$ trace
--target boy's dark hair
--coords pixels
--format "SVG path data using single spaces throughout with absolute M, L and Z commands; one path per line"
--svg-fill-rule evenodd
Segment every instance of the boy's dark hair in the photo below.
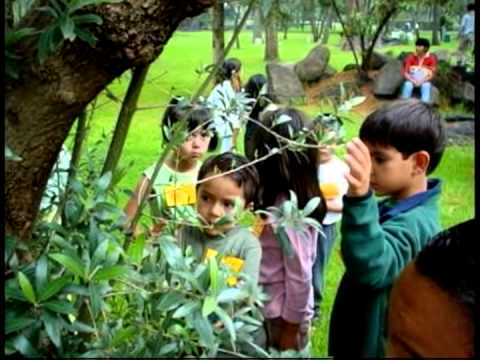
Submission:
M 430 43 L 428 39 L 424 38 L 418 38 L 415 43 L 416 46 L 423 46 L 427 51 L 430 47 Z
M 198 104 L 193 104 L 181 97 L 173 97 L 168 104 L 162 119 L 161 128 L 162 134 L 164 141 L 169 141 L 165 128 L 171 129 L 173 125 L 182 119 L 187 115 L 187 130 L 190 132 L 200 127 L 207 129 L 213 129 L 212 115 L 213 117 L 211 110 Z M 215 131 L 211 130 L 212 134 L 208 149 L 210 151 L 216 149 L 218 141 L 217 134 Z
M 229 58 L 224 61 L 221 67 L 218 71 L 216 75 L 216 82 L 217 84 L 222 82 L 225 80 L 229 80 L 231 79 L 234 72 L 239 72 L 241 68 L 241 63 L 239 59 L 235 58 Z
M 467 8 L 467 11 L 471 11 L 473 10 L 474 12 L 475 8 L 475 4 L 473 3 L 469 3 L 466 8 Z
M 255 165 L 259 173 L 261 185 L 257 209 L 264 209 L 274 205 L 278 195 L 284 194 L 289 197 L 289 190 L 293 190 L 297 194 L 299 207 L 303 208 L 311 198 L 319 196 L 322 200 L 311 216 L 321 222 L 325 214 L 325 202 L 320 191 L 318 180 L 317 167 L 318 150 L 314 147 L 304 148 L 300 151 L 295 151 L 288 148 L 260 162 Z M 286 108 L 262 113 L 261 122 L 272 131 L 283 137 L 291 140 L 307 126 L 308 122 L 304 113 L 294 108 Z M 281 148 L 285 143 L 279 141 L 275 135 L 261 127 L 255 127 L 252 137 L 252 152 L 257 158 L 267 155 L 274 148 Z M 287 122 L 275 124 L 282 115 L 291 119 Z M 308 137 L 307 144 L 315 144 L 315 139 Z
M 477 240 L 473 235 L 477 231 L 473 219 L 454 226 L 437 234 L 430 242 L 420 253 L 416 259 L 415 264 L 419 272 L 435 281 L 440 286 L 448 292 L 452 294 L 456 299 L 468 306 L 473 310 L 477 301 L 478 295 L 475 289 L 478 277 L 479 255 Z
M 209 174 L 223 173 L 237 168 L 244 165 L 248 164 L 248 159 L 241 155 L 230 152 L 226 152 L 221 154 L 211 156 L 204 161 L 199 171 L 198 177 L 198 181 L 202 180 Z M 253 203 L 257 203 L 257 190 L 259 186 L 259 175 L 254 165 L 250 165 L 224 176 L 233 180 L 238 186 L 243 188 L 245 204 Z
M 359 135 L 362 140 L 374 144 L 384 145 L 393 147 L 401 153 L 405 158 L 416 152 L 424 150 L 428 152 L 430 156 L 430 161 L 426 173 L 428 175 L 436 168 L 443 154 L 446 143 L 446 138 L 444 126 L 439 113 L 430 105 L 415 99 L 408 99 L 395 102 L 375 111 L 366 118 L 360 129 Z
M 255 74 L 250 77 L 247 82 L 245 86 L 245 92 L 249 98 L 257 99 L 263 86 L 264 86 L 267 81 L 265 75 L 261 74 Z

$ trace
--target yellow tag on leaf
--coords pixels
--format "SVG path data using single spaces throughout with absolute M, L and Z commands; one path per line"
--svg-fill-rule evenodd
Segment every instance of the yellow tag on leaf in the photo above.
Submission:
M 339 189 L 337 185 L 333 183 L 325 183 L 320 185 L 320 189 L 325 199 L 330 200 L 336 198 L 339 194 Z
M 175 207 L 181 205 L 190 205 L 196 203 L 196 193 L 194 184 L 183 184 L 181 185 L 169 185 L 165 186 L 164 192 L 164 196 L 166 201 L 167 207 Z
M 257 215 L 253 224 L 251 228 L 251 232 L 257 237 L 261 237 L 260 236 L 263 230 L 265 223 L 265 221 L 258 215 Z

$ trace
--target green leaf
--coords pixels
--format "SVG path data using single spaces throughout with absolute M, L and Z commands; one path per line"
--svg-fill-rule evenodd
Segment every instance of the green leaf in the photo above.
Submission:
M 18 272 L 17 277 L 19 284 L 23 294 L 28 301 L 33 304 L 37 303 L 36 302 L 36 299 L 34 291 L 31 283 L 27 277 L 21 272 Z
M 207 317 L 213 312 L 214 312 L 217 307 L 217 302 L 214 296 L 208 295 L 205 299 L 203 304 L 202 311 L 202 316 Z
M 46 256 L 42 255 L 38 260 L 35 269 L 35 284 L 37 292 L 40 293 L 47 283 L 48 279 L 47 280 L 48 272 L 48 261 Z
M 36 319 L 24 317 L 16 317 L 6 320 L 5 325 L 5 335 L 7 335 L 13 332 L 21 330 L 29 326 L 34 322 L 36 321 Z
M 173 314 L 172 317 L 175 318 L 181 318 L 194 311 L 195 309 L 200 307 L 200 303 L 197 301 L 191 301 L 187 303 L 178 308 Z
M 182 255 L 181 251 L 177 244 L 176 244 L 167 237 L 162 237 L 160 240 L 160 247 L 161 251 L 167 262 L 172 268 L 176 269 L 180 267 L 184 264 L 184 259 Z
M 14 348 L 18 351 L 23 355 L 30 357 L 40 357 L 40 355 L 35 349 L 30 342 L 24 335 L 20 334 L 14 339 L 13 344 Z
M 64 39 L 67 39 L 71 41 L 75 40 L 76 36 L 75 31 L 74 33 L 75 25 L 75 24 L 73 20 L 68 16 L 64 16 L 62 19 L 60 26 Z
M 96 188 L 98 192 L 105 192 L 107 191 L 111 181 L 112 177 L 112 172 L 110 171 L 108 171 L 101 177 L 97 180 L 96 184 Z
M 93 275 L 93 280 L 100 281 L 110 280 L 112 279 L 125 277 L 128 273 L 130 269 L 126 266 L 120 265 L 115 265 L 111 266 L 105 267 L 96 272 L 94 276 Z
M 21 40 L 25 37 L 33 35 L 35 33 L 35 29 L 33 28 L 23 28 L 13 31 L 8 31 L 5 35 L 5 48 L 9 48 L 10 47 Z
M 160 300 L 157 304 L 156 306 L 156 310 L 163 312 L 168 311 L 174 308 L 180 304 L 185 298 L 183 297 L 185 296 L 180 293 L 175 291 L 171 291 L 163 295 L 162 296 Z
M 42 302 L 47 300 L 58 293 L 60 291 L 71 281 L 71 277 L 69 275 L 65 275 L 61 277 L 49 282 L 48 283 L 45 287 L 39 294 L 39 302 Z
M 193 325 L 200 339 L 200 344 L 208 348 L 212 348 L 215 343 L 215 338 L 213 332 L 212 326 L 210 322 L 198 312 L 194 314 Z
M 61 347 L 61 335 L 62 325 L 61 321 L 58 317 L 50 315 L 48 312 L 44 312 L 41 317 L 45 327 L 46 332 L 48 336 L 56 347 L 59 348 Z
M 97 39 L 90 31 L 78 28 L 77 26 L 75 29 L 75 31 L 76 35 L 82 40 L 86 42 L 91 46 L 93 47 L 95 44 L 97 40 Z
M 135 238 L 134 240 L 129 246 L 127 252 L 127 254 L 129 258 L 132 263 L 140 265 L 142 261 L 145 243 L 145 236 L 146 235 L 142 234 Z
M 247 292 L 241 289 L 237 288 L 232 288 L 228 287 L 230 288 L 226 288 L 221 291 L 217 298 L 218 303 L 229 303 L 239 301 L 244 299 L 248 297 L 249 296 Z
M 86 333 L 94 333 L 95 331 L 96 330 L 92 327 L 84 323 L 79 321 L 76 321 L 71 324 L 66 323 L 65 326 L 65 328 L 69 329 L 71 331 L 76 331 Z
M 293 250 L 288 236 L 283 226 L 279 226 L 275 232 L 276 238 L 284 254 L 289 257 L 293 256 Z
M 101 309 L 103 303 L 100 291 L 100 287 L 90 282 L 89 287 L 90 299 L 93 316 L 96 318 L 98 315 Z
M 216 296 L 218 293 L 218 279 L 219 281 L 218 266 L 217 261 L 215 257 L 211 257 L 208 261 L 209 266 L 210 280 L 210 288 L 213 295 Z
M 171 342 L 173 343 L 169 343 L 161 347 L 157 355 L 156 353 L 155 355 L 160 356 L 166 355 L 173 352 L 176 352 L 178 348 L 178 343 L 176 342 Z
M 219 317 L 223 323 L 227 330 L 230 336 L 232 347 L 235 349 L 236 334 L 233 322 L 231 318 L 222 308 L 218 307 L 215 311 L 215 312 Z
M 111 341 L 111 345 L 112 347 L 116 347 L 121 345 L 129 340 L 130 340 L 136 335 L 137 331 L 136 327 L 131 326 L 129 327 L 120 329 L 116 332 Z
M 103 263 L 106 257 L 108 248 L 109 246 L 109 241 L 107 240 L 103 240 L 97 246 L 93 255 L 92 262 L 92 267 L 99 265 Z M 92 220 L 91 224 L 94 222 Z
M 313 211 L 317 208 L 321 201 L 320 197 L 315 197 L 311 199 L 310 199 L 303 210 L 303 215 L 306 216 L 310 215 Z
M 69 302 L 64 300 L 51 300 L 53 301 L 45 302 L 41 305 L 55 313 L 61 313 L 66 315 L 71 314 L 75 315 L 76 314 L 76 310 L 72 303 Z
M 70 256 L 58 253 L 54 253 L 56 254 L 50 254 L 49 257 L 58 262 L 71 272 L 76 275 L 83 279 L 85 279 L 85 269 L 81 261 L 77 258 Z
M 71 18 L 75 24 L 74 25 L 96 23 L 94 24 L 100 25 L 103 23 L 103 19 L 99 16 L 95 14 L 84 14 L 82 15 L 75 15 L 71 17 Z
M 5 145 L 5 160 L 18 161 L 24 160 L 23 159 L 14 153 L 8 145 Z
M 50 44 L 52 40 L 52 32 L 51 28 L 47 28 L 40 34 L 37 47 L 38 49 L 38 59 L 40 64 L 44 64 L 43 63 L 50 54 Z

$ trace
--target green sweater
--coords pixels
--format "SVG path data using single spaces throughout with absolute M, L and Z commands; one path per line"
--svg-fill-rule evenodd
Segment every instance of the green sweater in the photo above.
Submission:
M 253 235 L 249 229 L 239 226 L 234 227 L 228 231 L 222 236 L 217 236 L 213 237 L 206 234 L 197 227 L 187 226 L 183 226 L 180 230 L 179 236 L 182 247 L 191 246 L 195 257 L 201 261 L 205 256 L 207 249 L 212 249 L 217 251 L 222 256 L 232 256 L 244 260 L 242 272 L 252 277 L 255 282 L 258 282 L 260 263 L 262 252 L 261 246 L 258 238 Z
M 383 357 L 386 337 L 386 319 L 389 295 L 393 282 L 404 268 L 422 249 L 434 235 L 440 231 L 438 203 L 441 185 L 439 180 L 430 180 L 428 190 L 398 202 L 391 207 L 392 202 L 384 201 L 378 206 L 371 192 L 362 198 L 352 198 L 344 197 L 344 206 L 341 227 L 342 236 L 341 251 L 346 270 L 341 282 L 336 296 L 331 318 L 329 337 L 329 355 L 336 357 Z

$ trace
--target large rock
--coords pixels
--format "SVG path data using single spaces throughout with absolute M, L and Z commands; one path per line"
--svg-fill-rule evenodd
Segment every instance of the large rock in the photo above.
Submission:
M 293 101 L 303 101 L 305 96 L 304 87 L 291 67 L 274 63 L 267 63 L 266 70 L 268 82 L 268 92 L 272 97 L 275 102 L 282 103 L 289 103 Z
M 382 68 L 390 59 L 389 57 L 383 54 L 381 54 L 377 52 L 373 52 L 371 57 L 369 63 L 368 69 L 373 70 L 378 70 Z
M 322 45 L 318 45 L 310 51 L 308 55 L 302 60 L 297 63 L 294 68 L 296 73 L 301 82 L 307 83 L 314 82 L 320 79 L 324 72 L 328 64 L 330 53 L 329 49 Z
M 330 78 L 336 74 L 337 72 L 337 70 L 329 65 L 327 65 L 327 66 L 320 79 L 320 80 L 324 80 Z
M 382 67 L 377 76 L 374 83 L 374 94 L 378 96 L 393 96 L 397 91 L 403 83 L 404 79 L 401 73 L 402 65 L 402 61 L 395 59 L 389 61 Z
M 447 138 L 449 144 L 458 144 L 460 145 L 468 143 L 472 143 L 474 140 L 475 130 L 474 121 L 463 121 L 461 122 L 451 123 L 447 123 L 446 128 Z

